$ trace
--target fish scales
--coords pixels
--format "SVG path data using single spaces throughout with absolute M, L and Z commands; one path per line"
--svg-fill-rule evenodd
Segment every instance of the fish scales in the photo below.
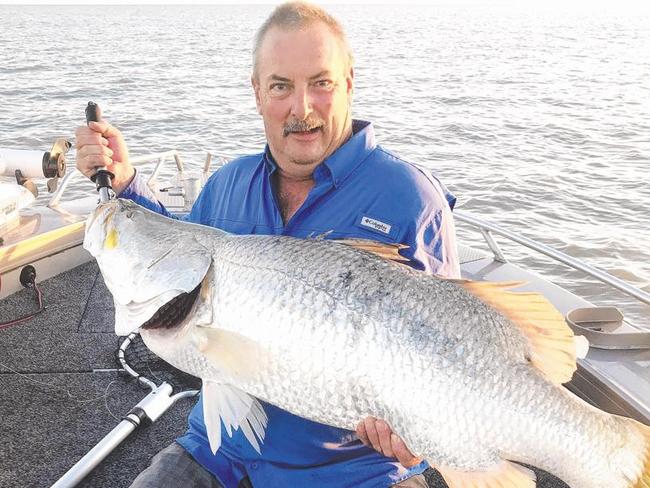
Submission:
M 494 377 L 494 366 L 502 361 L 506 351 L 523 364 L 523 338 L 506 321 L 495 316 L 491 325 L 455 321 L 458 301 L 468 302 L 467 293 L 452 283 L 430 278 L 425 286 L 416 271 L 343 246 L 321 241 L 305 241 L 267 236 L 231 236 L 214 253 L 220 256 L 215 287 L 216 317 L 234 317 L 233 322 L 219 322 L 220 327 L 233 329 L 264 343 L 272 358 L 284 358 L 273 365 L 260 365 L 266 376 L 242 387 L 255 395 L 299 415 L 324 423 L 341 425 L 353 429 L 361 418 L 370 415 L 384 418 L 406 438 L 410 446 L 435 461 L 449 462 L 451 454 L 478 436 L 495 443 L 490 433 L 469 429 L 459 436 L 457 429 L 458 417 L 475 426 L 485 425 L 484 398 L 497 398 L 491 425 L 500 417 L 505 405 L 502 384 L 516 385 L 513 378 Z M 492 388 L 459 396 L 456 382 L 464 375 Z M 482 355 L 469 363 L 465 355 L 456 353 L 462 343 L 474 344 L 483 341 Z M 480 451 L 473 462 L 461 464 L 463 468 L 477 468 L 495 464 L 496 451 L 492 451 L 487 459 Z M 344 397 L 373 398 L 375 403 L 365 402 L 366 409 L 342 409 Z M 274 306 L 268 298 L 286 294 L 281 306 Z M 424 392 L 435 390 L 442 399 L 424 398 Z M 473 309 L 488 308 L 472 297 Z M 436 444 L 429 442 L 431 431 L 438 432 Z M 422 424 L 408 422 L 406 418 L 423 418 Z M 260 317 L 264 317 L 265 333 L 260 334 Z M 507 420 L 500 429 L 510 434 Z M 412 307 L 400 306 L 402 302 L 418 303 Z M 385 292 L 396 289 L 403 291 L 395 295 Z M 412 378 L 417 370 L 420 378 Z
M 112 272 L 114 263 L 139 270 L 139 280 L 158 274 L 187 294 L 202 281 L 200 296 L 177 330 L 142 330 L 143 339 L 152 350 L 179 368 L 210 381 L 231 384 L 249 394 L 312 420 L 353 430 L 366 415 L 384 418 L 412 449 L 437 466 L 463 471 L 487 470 L 507 459 L 535 465 L 559 476 L 574 488 L 632 488 L 643 474 L 648 434 L 631 421 L 598 411 L 551 382 L 530 363 L 531 346 L 519 327 L 457 282 L 438 279 L 349 246 L 320 239 L 302 240 L 276 236 L 236 236 L 200 226 L 174 222 L 119 200 L 100 207 L 87 226 L 86 246 L 97 258 L 108 285 L 116 298 L 116 329 L 119 309 L 135 309 L 131 317 L 141 325 L 153 313 L 141 311 L 174 298 L 162 288 L 148 294 L 130 281 L 123 286 L 143 296 L 137 304 L 125 303 L 126 291 L 114 289 L 118 280 Z M 210 349 L 232 340 L 234 346 L 215 353 Z M 173 249 L 183 248 L 182 260 L 173 256 Z M 106 250 L 106 234 L 117 236 Z

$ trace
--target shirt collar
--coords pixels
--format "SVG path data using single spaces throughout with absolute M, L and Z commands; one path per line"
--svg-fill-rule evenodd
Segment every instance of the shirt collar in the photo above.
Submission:
M 326 178 L 331 179 L 332 183 L 336 186 L 340 185 L 367 157 L 376 147 L 375 135 L 373 126 L 371 122 L 360 120 L 352 120 L 352 136 L 320 165 L 314 170 L 314 178 L 316 182 Z M 273 158 L 268 143 L 265 147 L 263 159 L 267 171 L 271 174 L 277 169 L 277 165 Z

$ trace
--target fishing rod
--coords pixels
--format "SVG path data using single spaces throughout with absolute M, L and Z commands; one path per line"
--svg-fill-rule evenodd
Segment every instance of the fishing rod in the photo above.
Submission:
M 95 183 L 101 203 L 106 203 L 115 197 L 112 187 L 112 179 L 114 178 L 114 174 L 109 171 L 104 167 L 102 167 L 89 179 Z M 89 101 L 85 111 L 87 126 L 92 122 L 99 122 L 101 118 L 101 111 L 99 107 L 96 103 Z
M 184 390 L 174 394 L 174 384 L 185 386 L 186 381 L 182 379 L 188 375 L 173 368 L 169 371 L 153 373 L 150 362 L 154 356 L 146 347 L 137 333 L 132 333 L 122 341 L 117 353 L 121 372 L 137 380 L 138 384 L 152 391 L 130 410 L 114 428 L 50 487 L 53 488 L 72 488 L 78 484 L 124 440 L 139 427 L 149 425 L 157 420 L 173 405 L 179 400 L 196 396 L 200 392 L 194 388 Z M 104 168 L 100 168 L 91 179 L 96 184 L 101 204 L 115 198 L 111 182 L 114 175 Z M 98 105 L 90 101 L 86 108 L 86 119 L 88 124 L 92 121 L 98 122 L 101 118 L 101 112 Z M 143 372 L 150 374 L 159 384 L 147 378 Z

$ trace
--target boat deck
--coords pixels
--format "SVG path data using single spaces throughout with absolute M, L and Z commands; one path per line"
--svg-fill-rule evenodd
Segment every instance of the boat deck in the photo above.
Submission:
M 113 333 L 113 308 L 112 299 L 94 262 L 89 262 L 41 283 L 46 310 L 30 320 L 0 332 L 0 482 L 2 488 L 49 487 L 113 428 L 125 414 L 149 392 L 129 377 L 115 371 L 118 367 L 115 356 L 120 341 Z M 78 486 L 89 488 L 127 488 L 137 474 L 148 465 L 151 457 L 184 431 L 187 415 L 195 399 L 182 399 L 168 410 L 158 421 L 133 433 Z M 32 290 L 22 290 L 0 301 L 0 322 L 24 315 L 36 309 Z M 148 360 L 142 373 L 159 384 L 156 378 L 169 380 L 169 372 L 160 360 Z M 549 474 L 537 471 L 538 486 L 542 488 L 562 488 L 567 486 Z M 179 391 L 197 387 L 195 380 L 176 375 Z M 435 471 L 429 470 L 427 478 L 431 487 L 447 486 Z
M 95 263 L 90 262 L 42 283 L 41 288 L 47 309 L 33 319 L 0 332 L 0 485 L 4 488 L 46 487 L 51 485 L 118 423 L 121 418 L 148 393 L 131 378 L 117 372 L 118 365 L 114 355 L 120 343 L 113 330 L 113 299 L 106 289 Z M 193 403 L 193 399 L 183 399 L 169 409 L 161 420 L 133 434 L 78 486 L 87 487 L 126 487 L 148 463 L 153 454 L 169 443 L 184 430 L 186 416 Z M 0 320 L 23 316 L 36 308 L 32 290 L 23 290 L 0 301 Z M 153 379 L 159 368 L 154 364 L 147 376 Z

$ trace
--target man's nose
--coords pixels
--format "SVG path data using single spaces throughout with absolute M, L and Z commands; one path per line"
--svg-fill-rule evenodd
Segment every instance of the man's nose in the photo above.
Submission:
M 292 100 L 291 115 L 296 118 L 300 120 L 304 120 L 312 111 L 312 103 L 308 87 L 304 87 L 295 89 Z

